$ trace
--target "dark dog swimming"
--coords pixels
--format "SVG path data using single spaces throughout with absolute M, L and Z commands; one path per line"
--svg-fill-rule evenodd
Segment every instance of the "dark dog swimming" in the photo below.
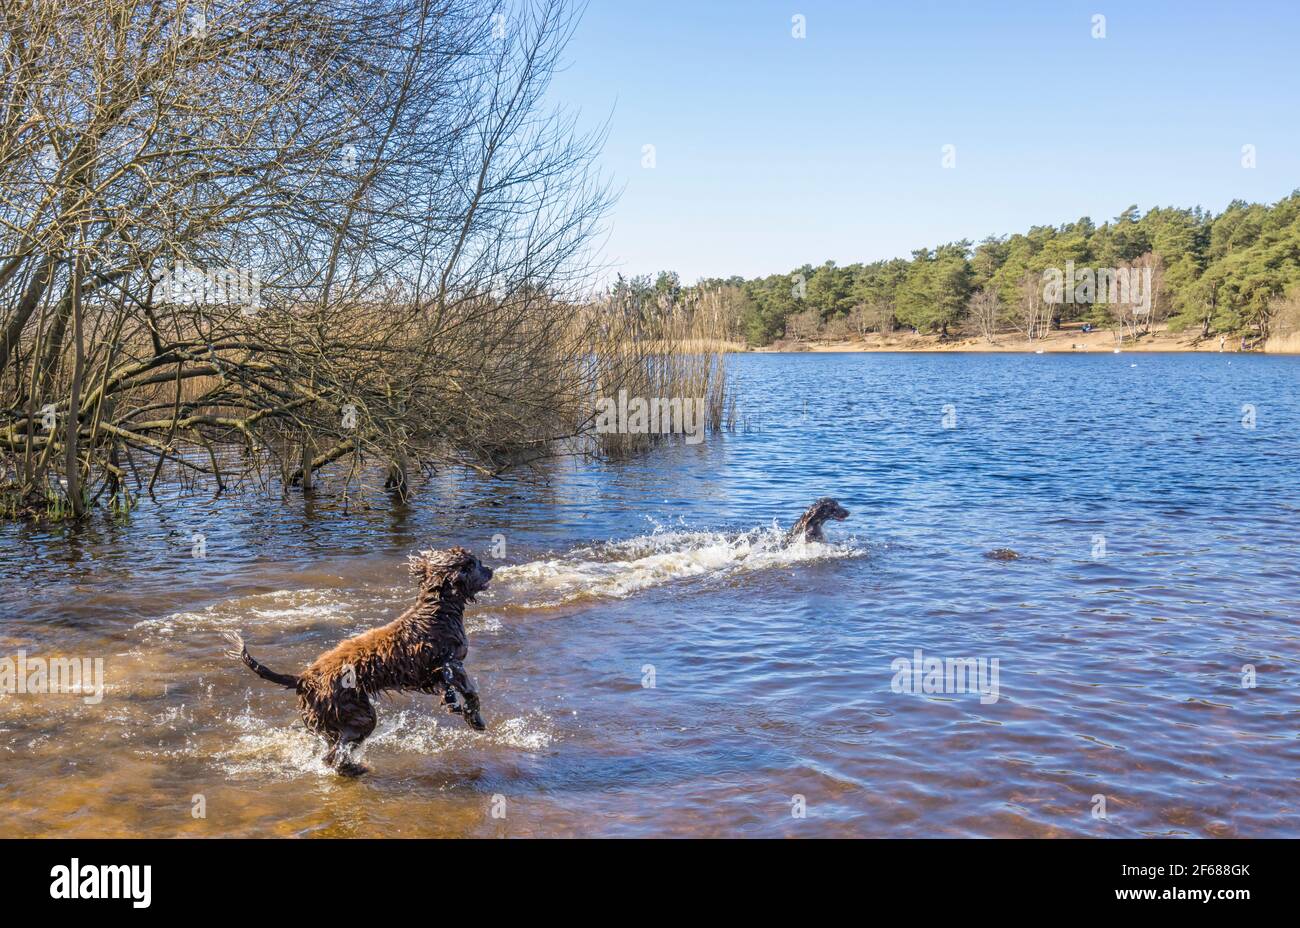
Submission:
M 851 515 L 834 498 L 824 497 L 815 501 L 804 513 L 787 534 L 786 539 L 787 543 L 798 540 L 824 542 L 825 538 L 821 527 L 828 520 L 843 521 Z

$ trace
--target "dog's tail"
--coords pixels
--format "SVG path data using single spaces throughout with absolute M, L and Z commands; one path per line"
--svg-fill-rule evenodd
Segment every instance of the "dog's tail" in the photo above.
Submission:
M 260 677 L 266 680 L 288 688 L 296 689 L 299 682 L 298 677 L 275 672 L 264 666 L 250 655 L 242 638 L 238 632 L 227 632 L 226 637 L 234 647 L 226 652 L 228 656 L 238 659 Z

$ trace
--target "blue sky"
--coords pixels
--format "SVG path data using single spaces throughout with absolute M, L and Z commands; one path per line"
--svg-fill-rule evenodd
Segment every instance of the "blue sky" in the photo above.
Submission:
M 917 247 L 1090 217 L 1101 223 L 1131 204 L 1223 207 L 1233 198 L 1272 202 L 1300 186 L 1300 2 L 1136 2 L 1052 0 L 977 3 L 769 0 L 591 0 L 550 93 L 555 102 L 578 108 L 587 127 L 611 120 L 601 165 L 622 194 L 608 222 L 602 252 L 613 271 L 634 274 L 676 269 L 688 283 L 702 276 L 761 275 L 831 259 L 841 264 L 907 255 Z M 1242 168 L 1242 145 L 1255 145 L 1256 168 Z M 806 39 L 791 37 L 793 15 L 805 16 Z M 1092 16 L 1104 14 L 1106 38 L 1093 39 Z M 944 145 L 955 146 L 955 168 L 941 167 Z M 642 168 L 643 145 L 654 145 L 655 167 Z

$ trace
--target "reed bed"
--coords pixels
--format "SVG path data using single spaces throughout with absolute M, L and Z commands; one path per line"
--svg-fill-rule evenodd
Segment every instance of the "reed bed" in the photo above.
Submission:
M 602 362 L 595 393 L 596 401 L 612 401 L 619 392 L 632 399 L 677 401 L 682 405 L 694 403 L 703 410 L 703 428 L 707 434 L 735 430 L 737 401 L 728 387 L 727 355 L 741 347 L 729 340 L 719 295 L 707 292 L 692 299 L 677 301 L 642 297 L 628 290 L 614 293 L 590 310 L 604 322 L 595 350 Z M 663 444 L 687 441 L 686 433 L 661 425 L 658 431 L 593 430 L 596 452 L 611 457 L 625 457 Z
M 535 296 L 506 305 L 494 298 L 469 299 L 433 315 L 412 304 L 281 307 L 250 318 L 236 311 L 177 313 L 165 335 L 172 357 L 162 364 L 150 331 L 128 332 L 107 354 L 78 433 L 80 508 L 69 498 L 64 433 L 40 428 L 35 414 L 0 431 L 0 516 L 61 520 L 99 504 L 121 514 L 160 489 L 222 493 L 253 487 L 268 491 L 315 490 L 321 477 L 344 495 L 380 486 L 403 497 L 411 492 L 412 475 L 462 466 L 490 476 L 569 454 L 622 457 L 689 438 L 679 430 L 648 433 L 598 430 L 598 400 L 608 396 L 679 399 L 700 409 L 702 435 L 735 429 L 736 406 L 727 384 L 727 353 L 735 347 L 719 329 L 720 316 L 707 298 L 663 306 L 614 295 L 575 306 Z M 71 390 L 72 361 L 64 358 L 50 384 L 57 395 Z M 85 323 L 95 332 L 109 326 L 112 308 L 89 307 Z

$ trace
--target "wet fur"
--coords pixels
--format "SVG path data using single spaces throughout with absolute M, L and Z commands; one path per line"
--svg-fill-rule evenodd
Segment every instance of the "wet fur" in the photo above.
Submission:
M 308 729 L 325 737 L 330 747 L 324 760 L 342 774 L 357 775 L 366 769 L 352 760 L 352 752 L 373 732 L 377 718 L 370 698 L 386 690 L 415 691 L 441 695 L 448 710 L 460 713 L 472 728 L 483 730 L 478 693 L 462 666 L 469 646 L 463 627 L 464 604 L 486 587 L 493 573 L 464 547 L 444 551 L 425 551 L 410 558 L 410 571 L 420 581 L 416 602 L 394 622 L 347 639 L 323 654 L 298 676 L 276 673 L 252 658 L 238 633 L 229 636 L 235 647 L 230 653 L 264 679 L 297 690 L 300 713 Z M 463 708 L 456 703 L 456 693 L 464 697 Z

